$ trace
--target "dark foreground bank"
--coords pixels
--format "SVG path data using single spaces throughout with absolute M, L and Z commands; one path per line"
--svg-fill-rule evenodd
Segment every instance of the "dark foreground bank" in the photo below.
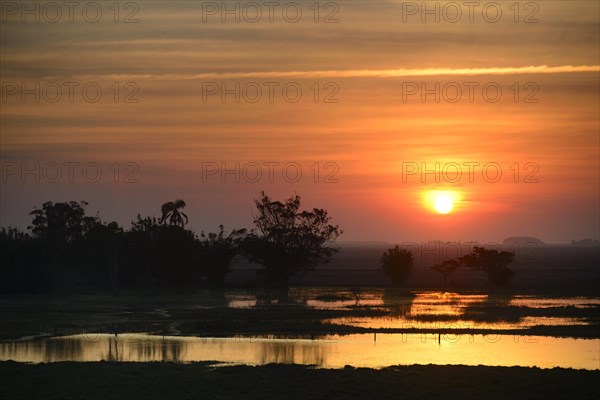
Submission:
M 0 399 L 186 399 L 335 399 L 414 399 L 433 398 L 456 399 L 478 398 L 483 399 L 600 399 L 599 371 L 510 367 L 484 367 L 419 365 L 390 367 L 379 370 L 362 368 L 318 369 L 295 365 L 237 366 L 215 367 L 207 363 L 182 364 L 164 363 L 78 363 L 70 362 L 35 365 L 0 361 Z

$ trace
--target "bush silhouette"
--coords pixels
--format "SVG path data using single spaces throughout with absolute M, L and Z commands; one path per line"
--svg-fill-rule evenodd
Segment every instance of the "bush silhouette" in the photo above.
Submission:
M 410 273 L 413 265 L 413 257 L 411 252 L 404 249 L 400 249 L 397 245 L 395 247 L 387 250 L 383 255 L 381 259 L 381 265 L 384 272 L 391 280 L 394 286 L 398 286 L 403 283 Z

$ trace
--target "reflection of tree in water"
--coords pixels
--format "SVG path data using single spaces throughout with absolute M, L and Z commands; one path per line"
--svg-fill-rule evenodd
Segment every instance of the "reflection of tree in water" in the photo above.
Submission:
M 122 349 L 119 349 L 119 344 L 123 344 L 118 342 L 118 337 L 115 333 L 115 335 L 108 338 L 108 344 L 109 346 L 106 361 L 122 361 Z
M 184 344 L 181 340 L 159 339 L 154 337 L 150 337 L 146 339 L 142 338 L 131 340 L 129 346 L 132 352 L 139 361 L 168 361 L 173 362 L 180 361 Z
M 409 319 L 421 322 L 443 322 L 470 321 L 478 323 L 517 323 L 522 319 L 510 304 L 513 295 L 507 294 L 493 295 L 467 294 L 439 292 L 436 297 L 432 297 L 437 293 L 423 293 L 417 297 L 415 301 L 416 307 L 413 307 L 413 313 L 407 316 Z
M 83 344 L 81 338 L 71 337 L 65 337 L 63 338 L 57 338 L 57 340 L 50 339 L 42 341 L 42 347 L 41 351 L 45 362 L 50 362 L 62 360 L 79 361 L 83 359 Z M 35 342 L 33 342 L 34 346 Z
M 161 348 L 161 361 L 180 361 L 182 351 L 183 343 L 180 341 L 171 341 L 163 340 Z
M 411 314 L 412 305 L 416 295 L 412 292 L 407 291 L 399 288 L 386 288 L 383 292 L 382 299 L 383 307 L 390 311 L 389 317 L 400 318 Z
M 465 308 L 463 319 L 470 320 L 477 322 L 488 323 L 496 323 L 500 322 L 509 323 L 518 323 L 523 319 L 523 315 L 514 307 L 510 305 L 513 297 L 511 294 L 488 295 L 483 301 L 469 304 Z
M 255 305 L 260 306 L 283 305 L 302 306 L 307 306 L 307 296 L 305 292 L 283 289 L 284 290 L 276 289 L 265 289 L 257 292 L 256 297 L 257 301 Z
M 361 296 L 363 294 L 363 290 L 362 288 L 358 288 L 352 287 L 354 288 L 350 288 L 350 290 L 355 300 L 355 305 L 357 308 L 360 304 Z
M 314 342 L 296 341 L 291 339 L 283 341 L 268 341 L 256 343 L 256 355 L 258 364 L 280 363 L 287 364 L 296 363 L 314 365 L 323 365 L 327 352 L 325 347 L 322 342 Z
M 0 343 L 0 354 L 3 359 L 10 360 L 36 360 L 40 359 L 43 362 L 50 362 L 70 360 L 71 357 L 79 361 L 82 357 L 82 347 L 80 343 L 74 339 L 67 339 L 59 338 L 58 340 L 52 339 L 30 340 L 22 340 L 11 342 Z

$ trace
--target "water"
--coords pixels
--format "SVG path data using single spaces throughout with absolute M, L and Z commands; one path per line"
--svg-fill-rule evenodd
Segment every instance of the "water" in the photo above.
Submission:
M 226 363 L 257 365 L 272 363 L 289 363 L 311 365 L 328 368 L 341 368 L 346 366 L 378 368 L 392 365 L 435 364 L 443 365 L 448 364 L 539 367 L 544 368 L 561 367 L 583 369 L 600 369 L 599 359 L 600 339 L 584 339 L 499 335 L 376 334 L 330 335 L 315 339 L 295 339 L 271 337 L 242 337 L 224 338 L 156 336 L 145 334 L 85 334 L 34 340 L 26 340 L 0 343 L 0 360 L 40 363 L 67 361 L 124 361 L 141 362 L 160 361 L 177 362 L 214 361 Z
M 561 297 L 515 296 L 495 297 L 484 294 L 464 294 L 449 292 L 438 292 L 434 291 L 405 293 L 392 290 L 387 291 L 337 292 L 330 295 L 331 300 L 306 299 L 306 306 L 318 309 L 340 310 L 361 309 L 376 309 L 385 310 L 387 314 L 382 316 L 346 317 L 331 318 L 323 322 L 362 328 L 379 329 L 446 329 L 509 330 L 530 328 L 538 326 L 561 326 L 590 325 L 590 317 L 596 318 L 600 309 L 600 299 L 585 297 Z M 248 298 L 243 306 L 251 307 Z M 241 303 L 234 303 L 235 306 L 242 306 Z
M 256 365 L 271 363 L 298 363 L 338 369 L 347 365 L 376 368 L 400 364 L 446 364 L 555 367 L 599 369 L 600 340 L 597 335 L 600 318 L 600 299 L 593 297 L 562 297 L 519 295 L 494 296 L 480 293 L 460 293 L 436 291 L 405 291 L 390 289 L 372 289 L 305 288 L 292 290 L 280 297 L 252 291 L 229 291 L 218 294 L 203 293 L 173 298 L 141 299 L 134 297 L 116 300 L 109 298 L 75 301 L 71 299 L 25 299 L 3 303 L 4 313 L 13 317 L 3 320 L 4 341 L 0 341 L 0 359 L 24 362 L 95 361 L 166 361 L 181 362 L 204 361 Z M 321 326 L 326 331 L 322 334 L 310 333 Z M 377 334 L 355 332 L 365 330 L 379 330 Z M 333 332 L 346 332 L 351 334 L 337 336 Z M 285 326 L 295 333 L 285 334 Z M 40 323 L 33 326 L 26 321 Z

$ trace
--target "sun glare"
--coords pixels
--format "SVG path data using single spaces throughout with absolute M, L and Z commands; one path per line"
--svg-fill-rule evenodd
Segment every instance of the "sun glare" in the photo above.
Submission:
M 454 204 L 452 198 L 448 195 L 444 194 L 440 194 L 435 198 L 434 207 L 437 212 L 441 214 L 446 214 L 450 212 L 451 212 L 454 207 Z
M 440 214 L 448 214 L 454 211 L 456 205 L 459 200 L 459 196 L 457 192 L 451 191 L 430 191 L 425 194 L 427 207 L 432 209 L 436 212 Z

